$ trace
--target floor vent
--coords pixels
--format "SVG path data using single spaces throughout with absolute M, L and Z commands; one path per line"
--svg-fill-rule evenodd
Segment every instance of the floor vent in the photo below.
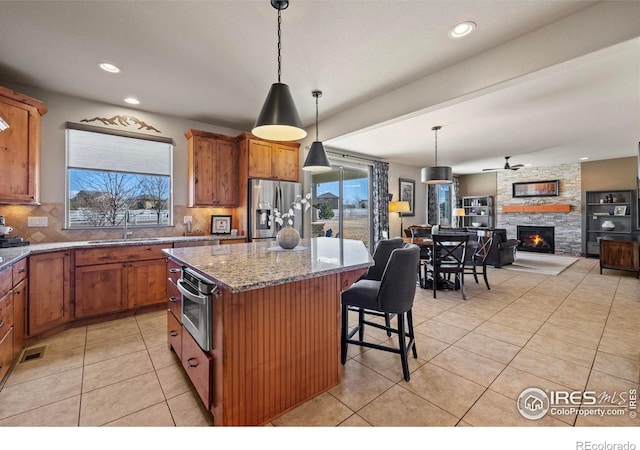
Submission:
M 46 347 L 44 346 L 42 347 L 31 348 L 26 350 L 25 350 L 20 361 L 20 363 L 21 363 L 42 358 L 44 354 Z

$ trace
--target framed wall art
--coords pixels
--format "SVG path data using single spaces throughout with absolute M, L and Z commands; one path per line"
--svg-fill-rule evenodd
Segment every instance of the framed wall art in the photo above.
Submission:
M 559 180 L 552 180 L 550 181 L 519 182 L 517 182 L 512 184 L 513 188 L 513 198 L 526 197 L 536 197 L 559 196 Z
M 231 230 L 231 221 L 232 215 L 211 215 L 211 234 L 230 234 Z
M 410 212 L 404 212 L 399 214 L 404 217 L 415 216 L 415 180 L 407 179 L 403 178 L 399 178 L 399 200 L 408 202 L 410 206 Z

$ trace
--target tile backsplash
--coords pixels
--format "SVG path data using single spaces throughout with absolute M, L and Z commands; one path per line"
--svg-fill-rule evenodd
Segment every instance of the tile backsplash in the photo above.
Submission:
M 26 205 L 0 205 L 0 214 L 5 217 L 6 225 L 15 228 L 7 237 L 21 237 L 34 244 L 42 243 L 122 238 L 122 229 L 65 229 L 65 212 L 63 203 L 44 203 L 36 206 Z M 173 209 L 175 226 L 153 227 L 140 227 L 130 226 L 128 230 L 133 232 L 132 237 L 158 237 L 183 236 L 187 231 L 186 225 L 182 223 L 184 216 L 192 216 L 191 235 L 210 234 L 211 215 L 234 215 L 234 208 L 190 208 L 180 205 L 174 205 Z M 28 227 L 29 217 L 47 218 L 47 227 Z M 233 228 L 239 228 L 239 235 L 245 234 L 244 227 L 238 226 L 235 216 L 233 222 Z

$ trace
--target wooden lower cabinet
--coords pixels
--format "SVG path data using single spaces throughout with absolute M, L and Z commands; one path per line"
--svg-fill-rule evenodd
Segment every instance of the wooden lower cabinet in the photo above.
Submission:
M 83 318 L 111 312 L 121 311 L 126 308 L 125 299 L 123 293 L 124 285 L 123 287 L 124 268 L 123 264 L 102 264 L 95 265 L 76 267 L 75 274 L 75 318 Z
M 640 273 L 640 242 L 633 240 L 624 240 L 602 239 L 600 242 L 600 275 L 603 268 L 629 271 L 636 272 L 636 278 Z
M 13 348 L 14 330 L 10 329 L 8 333 L 0 340 L 0 380 L 2 380 L 7 373 L 12 364 L 14 359 Z
M 129 308 L 135 308 L 150 305 L 163 303 L 167 301 L 167 296 L 166 275 L 167 271 L 165 259 L 142 261 L 128 264 L 126 268 L 127 292 L 127 304 Z
M 169 347 L 173 349 L 178 358 L 181 360 L 182 356 L 182 338 L 183 330 L 180 322 L 174 315 L 174 314 L 169 311 L 167 313 L 167 321 L 168 341 Z
M 161 251 L 165 244 L 146 246 L 103 247 L 75 250 L 75 319 L 83 318 L 167 302 L 166 261 Z
M 211 392 L 212 370 L 213 364 L 211 356 L 202 350 L 191 336 L 188 331 L 183 329 L 182 332 L 182 341 L 181 358 L 182 364 L 193 385 L 201 399 L 204 405 L 208 410 L 211 406 Z
M 29 256 L 28 312 L 28 335 L 35 335 L 53 328 L 59 325 L 67 323 L 71 318 L 71 259 L 69 251 L 61 251 Z
M 22 279 L 17 286 L 15 286 L 13 290 L 14 326 L 14 357 L 17 357 L 20 352 L 27 334 L 27 312 L 28 290 L 28 279 Z
M 168 309 L 179 322 L 181 317 L 182 307 L 182 302 L 181 295 L 177 287 L 177 282 L 181 275 L 181 266 L 173 261 L 171 260 L 167 260 L 167 271 L 166 292 L 168 304 Z M 180 355 L 180 353 L 176 348 L 176 354 Z

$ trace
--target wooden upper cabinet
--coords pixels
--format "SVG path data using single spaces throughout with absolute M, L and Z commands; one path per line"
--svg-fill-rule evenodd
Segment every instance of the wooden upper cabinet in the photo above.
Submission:
M 232 207 L 238 205 L 238 184 L 239 180 L 238 173 L 239 155 L 237 139 L 232 137 L 191 129 L 184 133 L 188 140 L 189 206 L 227 206 Z
M 40 148 L 40 118 L 48 111 L 42 102 L 15 92 L 7 88 L 0 86 L 0 117 L 9 125 L 8 129 L 0 132 L 0 204 L 6 203 L 19 204 L 34 204 L 38 202 L 38 179 Z
M 246 132 L 243 136 L 247 139 L 248 167 L 248 177 L 281 180 L 299 182 L 299 144 L 295 143 L 286 143 L 266 141 L 253 137 L 248 138 Z

